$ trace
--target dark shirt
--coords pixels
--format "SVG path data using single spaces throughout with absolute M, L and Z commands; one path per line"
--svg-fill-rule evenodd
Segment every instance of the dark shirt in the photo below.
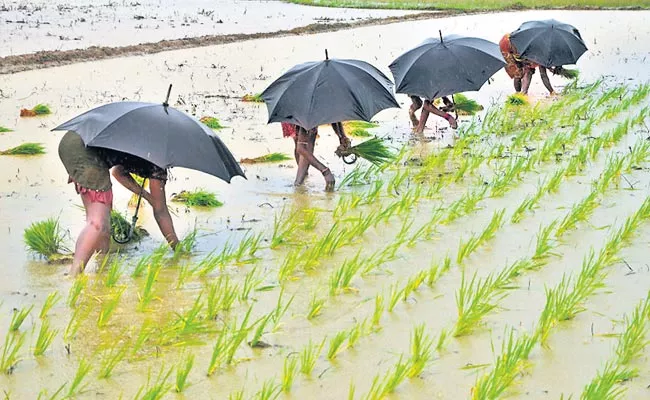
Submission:
M 116 150 L 102 148 L 98 150 L 109 167 L 120 165 L 128 172 L 141 177 L 149 179 L 167 180 L 167 171 L 148 161 L 142 158 Z

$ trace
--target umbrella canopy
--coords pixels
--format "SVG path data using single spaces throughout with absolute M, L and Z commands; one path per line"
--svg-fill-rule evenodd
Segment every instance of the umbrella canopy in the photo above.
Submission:
M 396 92 L 419 96 L 429 100 L 462 92 L 479 90 L 484 83 L 495 73 L 504 66 L 505 62 L 497 44 L 483 39 L 452 34 L 435 38 L 429 38 L 416 47 L 406 52 L 393 61 L 389 67 L 393 75 L 397 87 Z
M 581 55 L 586 52 L 587 48 L 578 30 L 571 25 L 557 21 L 553 19 L 539 21 L 529 21 L 524 23 L 516 30 L 510 34 L 510 41 L 515 47 L 522 58 L 528 59 L 546 67 L 552 67 L 573 64 L 575 64 Z
M 73 131 L 80 135 L 86 145 L 116 150 L 142 158 L 162 168 L 183 167 L 208 173 L 230 183 L 232 176 L 245 176 L 238 163 L 224 144 L 208 127 L 189 115 L 160 103 L 130 102 L 117 102 L 98 107 L 76 117 L 58 126 L 52 130 L 62 130 Z
M 392 92 L 392 82 L 380 71 L 370 64 L 360 60 L 342 59 L 327 59 L 322 61 L 302 63 L 293 67 L 272 83 L 261 95 L 268 108 L 269 122 L 289 122 L 309 130 L 322 124 L 351 120 L 361 120 L 368 121 L 381 110 L 399 106 Z

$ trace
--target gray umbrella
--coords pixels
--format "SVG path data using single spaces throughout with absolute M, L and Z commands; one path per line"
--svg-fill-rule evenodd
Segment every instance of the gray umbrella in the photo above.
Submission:
M 245 176 L 238 163 L 222 141 L 206 126 L 196 119 L 163 103 L 127 102 L 117 102 L 98 107 L 76 117 L 58 126 L 52 130 L 66 130 L 73 131 L 80 135 L 84 142 L 88 146 L 112 149 L 137 156 L 165 169 L 172 167 L 183 167 L 208 173 L 229 183 L 234 176 Z
M 392 92 L 392 82 L 380 71 L 370 64 L 360 60 L 340 59 L 329 59 L 326 52 L 326 59 L 322 61 L 302 63 L 293 67 L 272 83 L 261 95 L 267 106 L 269 118 L 268 122 L 289 122 L 309 130 L 323 124 L 352 120 L 360 120 L 369 121 L 378 112 L 385 109 L 399 106 Z
M 462 92 L 479 90 L 484 83 L 495 73 L 506 64 L 497 44 L 483 39 L 452 34 L 435 38 L 429 38 L 416 47 L 406 52 L 393 61 L 389 67 L 394 77 L 396 87 L 396 92 L 419 96 L 429 100 Z
M 521 57 L 535 62 L 546 67 L 552 67 L 573 64 L 575 64 L 581 55 L 586 52 L 587 48 L 578 30 L 571 25 L 557 21 L 553 19 L 539 21 L 529 21 L 524 23 L 515 31 L 510 34 L 510 40 L 518 52 Z

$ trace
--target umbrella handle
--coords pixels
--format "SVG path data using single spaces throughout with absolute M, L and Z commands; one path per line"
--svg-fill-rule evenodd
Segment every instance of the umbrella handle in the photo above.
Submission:
M 141 202 L 142 197 L 142 193 L 147 179 L 145 178 L 142 183 L 140 193 L 139 193 L 135 212 L 132 218 L 132 221 L 127 236 L 124 238 L 117 236 L 115 232 L 112 232 L 112 237 L 115 242 L 119 244 L 124 244 L 128 243 L 131 239 L 133 235 L 135 228 L 136 223 L 138 219 L 138 213 Z M 170 87 L 171 89 L 171 84 Z
M 344 156 L 342 156 L 342 159 L 344 163 L 350 165 L 354 164 L 357 160 L 358 158 L 356 154 L 352 153 L 351 154 Z M 345 158 L 348 157 L 351 156 L 350 160 L 349 161 Z

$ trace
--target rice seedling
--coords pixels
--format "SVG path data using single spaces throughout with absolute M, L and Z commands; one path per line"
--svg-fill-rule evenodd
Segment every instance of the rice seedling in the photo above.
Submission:
M 502 344 L 501 354 L 497 358 L 494 366 L 491 372 L 477 379 L 476 383 L 472 390 L 472 399 L 476 400 L 481 399 L 495 399 L 500 398 L 505 391 L 526 366 L 526 361 L 536 341 L 535 336 L 529 336 L 524 334 L 515 340 L 512 329 L 506 336 Z
M 372 318 L 372 326 L 376 329 L 380 328 L 381 322 L 381 317 L 383 313 L 384 309 L 384 303 L 382 294 L 378 294 L 375 298 L 375 305 Z
M 283 282 L 291 277 L 294 273 L 297 267 L 299 262 L 302 255 L 298 250 L 291 250 L 286 255 L 283 262 L 278 271 L 278 281 Z
M 519 93 L 515 93 L 508 96 L 506 100 L 506 105 L 511 106 L 516 106 L 514 107 L 528 105 L 529 103 L 527 96 L 523 94 Z
M 4 126 L 0 126 L 0 133 L 11 132 L 13 132 L 13 130 L 5 127 Z
M 334 337 L 330 339 L 330 343 L 329 347 L 327 351 L 327 360 L 331 360 L 335 359 L 337 354 L 342 350 L 341 347 L 345 341 L 350 335 L 350 332 L 344 330 L 337 333 Z
M 395 158 L 395 154 L 388 149 L 384 144 L 382 139 L 376 137 L 365 141 L 348 149 L 349 153 L 366 160 L 375 165 L 380 165 L 391 162 Z
M 564 78 L 568 79 L 577 80 L 579 76 L 579 70 L 575 69 L 573 69 L 561 68 L 556 74 Z
M 456 261 L 459 265 L 462 264 L 463 260 L 478 248 L 481 243 L 480 238 L 477 234 L 472 234 L 468 239 L 464 240 L 461 237 L 460 241 L 459 248 Z
M 259 286 L 262 281 L 262 279 L 257 276 L 257 267 L 253 267 L 246 275 L 240 292 L 238 298 L 240 302 L 244 302 L 248 300 L 250 296 L 251 291 L 258 286 Z
M 151 370 L 149 369 L 146 383 L 139 389 L 134 398 L 136 400 L 157 400 L 162 399 L 167 392 L 171 389 L 171 385 L 166 382 L 173 371 L 171 367 L 166 373 L 164 365 L 161 365 L 160 371 L 156 379 L 152 383 L 151 378 Z
M 244 400 L 244 389 L 243 389 L 238 390 L 238 391 L 230 393 L 228 400 Z
M 639 168 L 643 164 L 650 158 L 650 143 L 647 141 L 637 141 L 634 146 L 630 147 L 630 153 L 627 159 L 627 164 L 625 168 L 627 170 Z
M 225 126 L 222 125 L 220 121 L 215 117 L 209 116 L 205 116 L 200 119 L 200 122 L 204 123 L 205 125 L 214 130 L 219 130 L 224 128 Z
M 311 338 L 307 345 L 301 350 L 300 355 L 300 372 L 305 375 L 310 376 L 314 369 L 317 361 L 325 344 L 326 338 L 319 344 L 312 343 Z
M 203 189 L 196 189 L 193 191 L 188 191 L 184 190 L 177 194 L 172 195 L 171 201 L 184 203 L 189 206 L 212 208 L 219 207 L 223 205 L 223 203 L 217 199 L 215 194 L 207 191 Z
M 364 121 L 358 120 L 360 121 L 347 121 L 343 122 L 343 126 L 345 131 L 348 132 L 349 130 L 360 129 L 370 129 L 375 128 L 379 126 L 379 124 L 375 122 L 370 122 Z
M 362 321 L 356 322 L 352 328 L 350 328 L 347 340 L 347 348 L 353 348 L 356 344 L 359 339 L 366 331 L 367 319 L 365 319 Z
M 346 134 L 349 136 L 358 137 L 372 137 L 372 136 L 366 129 L 362 128 L 355 128 L 350 130 L 346 130 Z
M 474 100 L 467 98 L 464 94 L 458 93 L 453 96 L 454 110 L 460 115 L 473 115 L 480 111 L 485 108 Z
M 138 309 L 141 311 L 145 311 L 150 302 L 156 297 L 154 286 L 160 271 L 162 269 L 162 265 L 158 264 L 152 264 L 147 267 L 147 273 L 144 282 L 142 286 L 141 293 L 139 293 L 139 304 Z
M 253 338 L 248 342 L 249 346 L 254 348 L 259 347 L 264 347 L 265 344 L 261 341 L 262 335 L 264 334 L 264 330 L 273 317 L 272 313 L 266 314 L 266 316 L 261 318 L 253 334 Z
M 427 277 L 428 271 L 424 270 L 413 275 L 407 282 L 404 288 L 403 293 L 403 300 L 406 301 L 410 295 L 420 287 L 425 281 Z
M 204 305 L 202 301 L 202 292 L 195 300 L 191 308 L 182 314 L 176 312 L 177 319 L 174 324 L 176 335 L 188 335 L 209 333 L 213 331 L 212 325 L 208 324 L 207 320 L 202 318 L 201 315 Z
M 304 218 L 303 222 L 301 226 L 302 230 L 306 231 L 310 231 L 314 230 L 319 223 L 320 219 L 317 210 L 303 210 Z
M 279 397 L 282 392 L 282 384 L 276 384 L 274 378 L 271 378 L 264 382 L 261 389 L 254 395 L 254 399 L 259 400 L 273 400 Z
M 128 343 L 119 344 L 119 338 L 109 348 L 102 353 L 99 362 L 99 370 L 98 377 L 101 379 L 106 379 L 111 376 L 116 366 L 127 356 L 129 349 Z
M 179 241 L 174 249 L 174 254 L 173 259 L 176 260 L 183 256 L 190 255 L 193 249 L 195 248 L 197 239 L 198 229 L 194 228 L 182 239 Z
M 275 308 L 271 311 L 272 319 L 274 326 L 274 330 L 277 330 L 279 328 L 282 317 L 285 315 L 289 307 L 295 298 L 295 293 L 284 305 L 283 302 L 284 288 L 281 288 Z
M 350 259 L 346 259 L 341 266 L 332 272 L 329 279 L 329 292 L 331 296 L 335 295 L 341 290 L 349 289 L 351 281 L 357 274 L 363 265 L 359 262 L 360 252 L 359 250 L 354 257 Z
M 505 194 L 511 189 L 513 180 L 518 179 L 528 159 L 521 157 L 515 159 L 511 159 L 502 174 L 493 181 L 491 185 L 491 197 L 499 197 Z
M 308 308 L 307 319 L 311 320 L 315 318 L 320 315 L 326 300 L 325 298 L 318 297 L 317 292 L 313 292 L 309 302 Z
M 50 293 L 43 304 L 43 305 L 40 312 L 39 317 L 42 320 L 46 318 L 49 312 L 61 299 L 61 297 L 58 291 L 53 291 L 55 292 Z
M 106 277 L 104 281 L 104 285 L 109 288 L 111 288 L 115 286 L 119 280 L 122 274 L 123 270 L 120 258 L 115 257 L 112 261 L 108 270 Z
M 256 234 L 247 234 L 240 242 L 237 248 L 233 251 L 232 258 L 234 260 L 239 264 L 249 264 L 255 261 L 257 258 L 254 254 L 259 250 L 262 237 L 262 233 Z
M 252 305 L 248 310 L 237 329 L 237 319 L 234 320 L 230 329 L 232 333 L 229 337 L 226 346 L 225 364 L 230 365 L 234 364 L 234 357 L 241 344 L 244 343 L 248 333 L 259 321 L 252 323 L 249 327 L 248 322 L 252 309 Z
M 410 367 L 407 373 L 408 377 L 412 378 L 420 375 L 428 363 L 432 360 L 433 354 L 433 345 L 434 343 L 433 338 L 425 333 L 426 325 L 422 324 L 415 327 L 411 336 L 411 354 L 408 363 Z
M 30 110 L 34 115 L 46 115 L 51 114 L 51 110 L 49 106 L 45 104 L 38 104 Z M 23 114 L 21 109 L 21 117 L 22 115 Z
M 43 257 L 48 258 L 61 253 L 63 251 L 69 251 L 64 245 L 64 234 L 59 224 L 58 218 L 49 218 L 48 220 L 32 223 L 24 232 L 23 237 L 28 250 Z
M 275 152 L 267 154 L 252 158 L 244 158 L 240 159 L 240 163 L 246 164 L 267 163 L 279 162 L 293 159 L 285 153 Z
M 552 252 L 553 248 L 555 247 L 551 238 L 552 233 L 555 228 L 557 224 L 557 220 L 555 220 L 549 224 L 545 226 L 541 226 L 537 235 L 537 239 L 536 243 L 535 252 L 532 259 L 536 267 L 539 267 L 545 264 L 547 257 L 559 255 L 556 253 Z
M 290 392 L 292 386 L 296 375 L 298 371 L 298 363 L 299 359 L 289 354 L 284 361 L 282 379 L 281 388 L 282 386 L 282 391 L 286 393 Z
M 443 349 L 447 341 L 448 337 L 449 337 L 448 332 L 446 329 L 442 329 L 439 335 L 437 340 L 435 349 L 439 352 Z
M 207 304 L 206 317 L 210 320 L 214 320 L 220 311 L 227 311 L 231 309 L 232 305 L 237 298 L 238 286 L 231 283 L 230 279 L 226 274 L 219 277 L 216 283 L 209 283 L 207 290 Z
M 176 365 L 176 381 L 174 390 L 178 393 L 182 392 L 189 386 L 187 378 L 194 364 L 194 354 L 190 353 Z
M 247 102 L 264 103 L 264 101 L 262 97 L 261 98 L 261 93 L 257 93 L 259 94 L 246 94 L 242 97 L 242 101 Z
M 402 298 L 404 293 L 404 288 L 402 288 L 398 290 L 398 283 L 391 285 L 390 290 L 390 296 L 387 308 L 388 312 L 392 312 L 394 308 L 397 304 L 400 298 Z
M 442 264 L 435 262 L 435 259 L 433 259 L 430 267 L 427 273 L 427 277 L 426 282 L 428 287 L 433 287 L 435 283 L 439 280 L 441 276 L 449 270 L 451 266 L 451 260 L 447 254 Z
M 70 342 L 74 336 L 75 336 L 84 320 L 88 315 L 90 311 L 82 307 L 77 307 L 72 314 L 64 332 L 63 338 L 66 342 Z
M 58 400 L 60 395 L 63 391 L 67 383 L 65 383 L 59 387 L 52 395 L 53 396 L 47 397 L 48 393 L 47 389 L 40 390 L 37 400 L 45 399 L 46 400 Z
M 34 307 L 32 304 L 31 306 L 23 308 L 19 310 L 15 309 L 12 315 L 12 318 L 9 327 L 9 332 L 14 332 L 18 331 L 26 318 L 30 313 Z
M 88 384 L 82 384 L 85 378 L 91 370 L 92 366 L 90 362 L 85 359 L 81 359 L 78 366 L 77 370 L 68 388 L 67 397 L 70 398 L 74 397 L 82 393 L 85 388 Z
M 44 146 L 40 143 L 24 143 L 20 145 L 0 152 L 0 155 L 36 155 L 45 154 L 45 150 Z
M 7 333 L 4 342 L 0 356 L 0 370 L 5 374 L 12 374 L 16 364 L 20 361 L 18 354 L 24 344 L 26 333 Z
M 598 196 L 598 190 L 594 189 L 584 198 L 579 202 L 573 205 L 572 209 L 570 211 L 559 223 L 555 232 L 556 238 L 560 238 L 568 231 L 574 228 L 578 222 L 587 220 L 588 218 L 598 205 L 597 194 Z
M 648 343 L 646 336 L 648 321 L 650 314 L 650 297 L 648 297 L 641 302 L 635 308 L 631 316 L 625 318 L 625 329 L 623 333 L 619 338 L 616 350 L 616 363 L 619 365 L 625 365 L 629 363 L 640 355 Z
M 207 372 L 208 377 L 212 375 L 225 361 L 226 353 L 228 350 L 228 340 L 229 330 L 227 326 L 223 326 L 225 327 L 220 331 L 214 344 L 212 353 Z
M 638 375 L 637 371 L 621 365 L 614 365 L 614 363 L 608 362 L 603 371 L 598 374 L 584 389 L 580 397 L 581 400 L 589 400 L 604 399 L 613 400 L 623 398 L 626 391 L 626 387 L 617 385 L 630 379 Z
M 33 350 L 33 356 L 39 356 L 45 353 L 58 333 L 59 331 L 55 329 L 51 329 L 49 319 L 44 319 L 41 324 L 41 328 L 40 328 L 36 343 Z
M 409 368 L 409 361 L 402 361 L 403 356 L 399 356 L 401 357 L 391 370 L 387 371 L 380 381 L 378 374 L 375 378 L 369 392 L 363 398 L 367 400 L 380 400 L 389 394 L 394 392 L 396 389 L 404 380 L 408 376 Z
M 98 316 L 97 323 L 98 328 L 102 328 L 105 327 L 118 305 L 125 288 L 120 288 L 108 299 L 102 301 L 100 311 Z

